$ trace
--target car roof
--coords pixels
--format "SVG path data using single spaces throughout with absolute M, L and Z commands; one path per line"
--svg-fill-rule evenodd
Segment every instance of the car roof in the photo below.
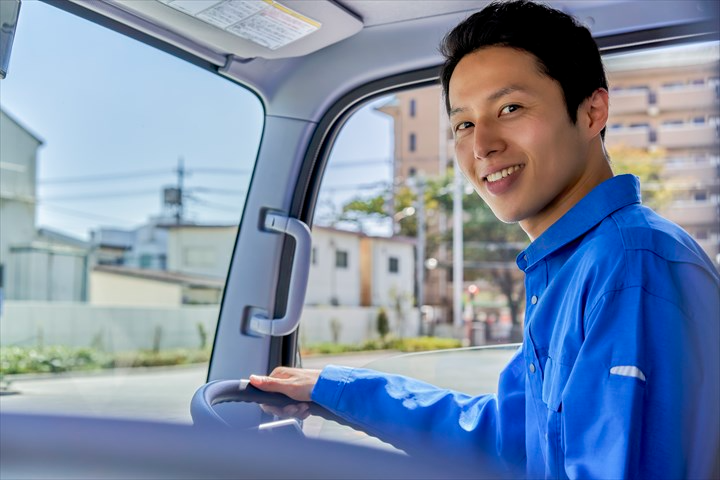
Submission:
M 315 32 L 287 45 L 273 50 L 220 30 L 193 16 L 167 6 L 172 0 L 138 2 L 131 0 L 106 0 L 95 2 L 75 0 L 77 5 L 120 23 L 125 30 L 157 39 L 177 49 L 196 55 L 223 74 L 255 91 L 264 104 L 268 114 L 317 122 L 338 99 L 364 84 L 404 73 L 437 67 L 442 61 L 438 46 L 444 35 L 460 21 L 489 3 L 485 1 L 461 0 L 427 0 L 419 1 L 397 0 L 281 0 L 280 5 L 321 24 Z M 717 3 L 702 0 L 672 1 L 654 1 L 650 9 L 646 0 L 553 0 L 545 3 L 572 14 L 591 29 L 601 48 L 607 49 L 684 38 L 698 38 L 711 32 L 715 35 L 718 12 Z

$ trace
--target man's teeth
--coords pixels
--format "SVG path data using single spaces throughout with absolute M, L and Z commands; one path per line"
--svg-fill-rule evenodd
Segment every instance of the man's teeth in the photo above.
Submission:
M 508 176 L 521 169 L 521 165 L 514 165 L 516 166 L 509 167 L 497 172 L 491 174 L 486 177 L 488 182 L 494 182 Z

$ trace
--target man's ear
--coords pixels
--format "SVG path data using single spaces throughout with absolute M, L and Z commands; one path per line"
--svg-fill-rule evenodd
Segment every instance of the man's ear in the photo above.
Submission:
M 599 135 L 603 128 L 605 128 L 608 119 L 609 109 L 609 95 L 607 90 L 603 88 L 599 88 L 594 91 L 592 95 L 583 102 L 578 113 L 579 120 L 586 131 L 589 138 L 593 138 Z

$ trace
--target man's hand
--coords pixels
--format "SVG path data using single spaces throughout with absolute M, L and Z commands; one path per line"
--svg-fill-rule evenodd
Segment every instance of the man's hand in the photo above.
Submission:
M 278 367 L 273 370 L 269 376 L 265 376 L 251 375 L 249 380 L 252 385 L 257 388 L 264 391 L 281 393 L 297 401 L 311 401 L 310 395 L 320 375 L 320 370 L 314 370 L 283 367 Z

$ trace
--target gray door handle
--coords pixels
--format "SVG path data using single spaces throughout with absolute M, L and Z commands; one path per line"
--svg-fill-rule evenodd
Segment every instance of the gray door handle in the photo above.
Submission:
M 310 267 L 312 238 L 309 227 L 301 221 L 295 218 L 288 217 L 276 212 L 268 212 L 265 219 L 264 226 L 265 231 L 291 235 L 295 241 L 295 249 L 289 286 L 289 293 L 285 317 L 270 319 L 266 312 L 254 310 L 250 318 L 248 328 L 254 334 L 277 336 L 283 336 L 291 333 L 298 327 L 304 303 Z

